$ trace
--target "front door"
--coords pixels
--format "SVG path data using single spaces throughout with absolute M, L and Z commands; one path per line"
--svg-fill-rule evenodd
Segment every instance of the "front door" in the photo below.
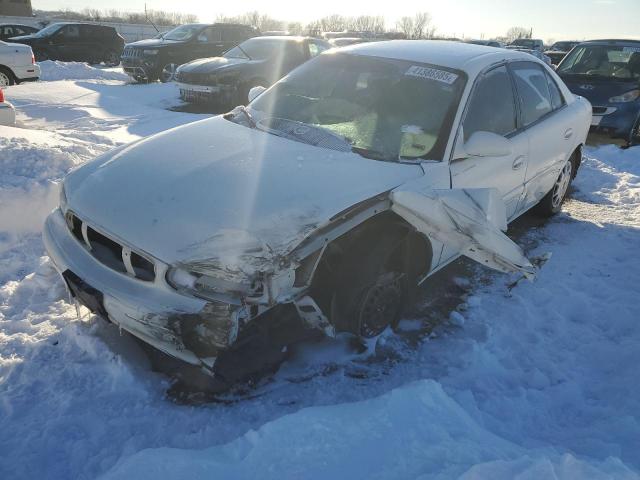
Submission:
M 202 30 L 197 36 L 194 43 L 191 57 L 192 59 L 201 58 L 215 57 L 219 56 L 226 51 L 225 44 L 222 39 L 222 28 L 218 26 L 211 26 Z
M 464 151 L 464 144 L 475 132 L 489 132 L 504 136 L 510 140 L 512 151 L 508 156 L 484 157 L 463 156 L 452 160 L 451 167 L 452 188 L 497 188 L 505 203 L 507 219 L 513 218 L 517 212 L 518 203 L 522 193 L 529 151 L 529 141 L 526 132 L 518 131 L 514 88 L 507 68 L 503 65 L 489 71 L 479 78 L 472 92 L 457 141 L 457 145 L 461 145 Z

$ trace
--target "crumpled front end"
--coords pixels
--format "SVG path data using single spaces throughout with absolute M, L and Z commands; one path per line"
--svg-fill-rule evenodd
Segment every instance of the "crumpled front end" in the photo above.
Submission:
M 213 301 L 182 294 L 166 283 L 167 266 L 154 259 L 152 276 L 140 258 L 148 258 L 94 229 L 90 224 L 84 222 L 74 223 L 57 208 L 47 219 L 43 234 L 45 246 L 54 264 L 62 275 L 72 296 L 78 302 L 149 344 L 170 355 L 192 364 L 210 368 L 220 352 L 229 347 L 236 340 L 240 326 L 247 314 L 247 308 L 239 301 Z

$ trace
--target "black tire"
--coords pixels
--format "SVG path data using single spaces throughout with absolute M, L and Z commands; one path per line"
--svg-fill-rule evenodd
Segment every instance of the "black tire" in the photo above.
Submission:
M 640 145 L 640 115 L 631 131 L 629 145 L 632 146 Z
M 0 87 L 10 86 L 16 84 L 16 79 L 12 71 L 5 67 L 0 66 Z
M 575 175 L 576 163 L 572 156 L 565 164 L 552 188 L 542 199 L 534 209 L 535 213 L 543 217 L 550 217 L 558 213 L 561 209 L 568 192 L 570 184 Z
M 376 241 L 366 247 L 358 243 L 350 252 L 344 254 L 344 262 L 334 279 L 330 315 L 330 319 L 338 331 L 346 331 L 365 338 L 371 338 L 381 334 L 388 326 L 395 327 L 400 319 L 409 295 L 409 285 L 412 280 L 406 272 L 402 261 L 398 261 L 397 256 L 407 232 L 398 231 L 390 232 L 380 229 L 375 229 L 367 234 Z

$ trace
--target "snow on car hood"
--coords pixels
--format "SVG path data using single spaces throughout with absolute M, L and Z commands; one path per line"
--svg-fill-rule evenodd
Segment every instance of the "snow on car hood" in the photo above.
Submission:
M 227 262 L 254 259 L 250 264 L 255 270 L 287 253 L 311 232 L 338 213 L 361 201 L 386 191 L 423 174 L 421 166 L 376 161 L 363 158 L 353 153 L 339 152 L 292 141 L 233 123 L 219 116 L 167 131 L 101 157 L 71 173 L 64 182 L 69 208 L 85 220 L 117 239 L 171 264 L 216 264 L 216 271 Z

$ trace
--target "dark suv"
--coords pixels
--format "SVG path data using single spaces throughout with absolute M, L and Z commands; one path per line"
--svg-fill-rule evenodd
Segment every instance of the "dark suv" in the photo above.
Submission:
M 31 45 L 37 61 L 51 60 L 74 61 L 93 63 L 97 64 L 103 62 L 111 67 L 120 64 L 120 56 L 124 47 L 124 39 L 111 27 L 94 24 L 64 22 L 52 24 L 34 34 L 23 36 L 13 37 L 9 41 Z
M 154 81 L 158 79 L 164 82 L 171 81 L 178 66 L 195 59 L 218 56 L 246 39 L 256 36 L 260 33 L 252 27 L 244 25 L 220 23 L 216 24 L 188 24 L 177 27 L 158 38 L 138 41 L 126 45 L 122 58 L 122 64 L 124 71 L 137 81 Z

